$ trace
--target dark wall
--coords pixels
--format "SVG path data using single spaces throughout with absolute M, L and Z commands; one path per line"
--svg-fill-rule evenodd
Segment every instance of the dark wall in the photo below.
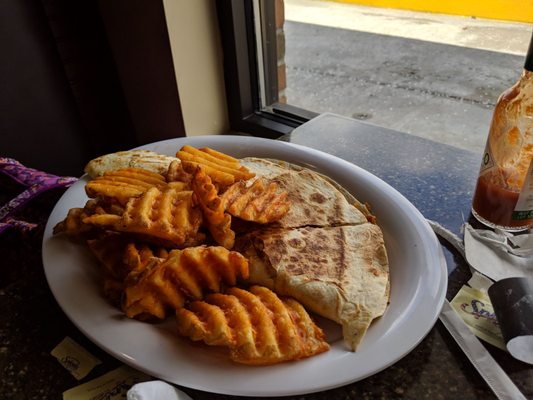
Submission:
M 185 130 L 181 110 L 170 44 L 162 0 L 99 0 L 100 9 L 115 63 L 139 142 L 146 143 L 184 135 Z
M 23 163 L 38 168 L 45 168 L 54 173 L 80 173 L 80 166 L 86 155 L 83 130 L 60 59 L 42 8 L 37 2 L 30 0 L 9 0 L 0 2 L 0 48 L 2 54 L 0 64 L 0 155 L 16 158 Z
M 153 141 L 184 135 L 184 131 L 161 1 L 136 0 L 135 18 L 127 18 L 111 31 L 106 30 L 98 0 L 2 0 L 0 4 L 0 155 L 15 158 L 26 165 L 58 174 L 80 176 L 88 160 L 101 154 L 130 148 Z M 135 44 L 136 37 L 143 28 L 145 33 L 145 43 Z M 145 54 L 148 48 L 157 48 L 157 55 Z M 151 96 L 148 103 L 145 95 L 147 87 Z M 124 65 L 124 54 L 128 55 L 128 64 Z M 117 40 L 117 35 L 130 41 Z M 145 13 L 148 17 L 145 24 L 143 18 Z

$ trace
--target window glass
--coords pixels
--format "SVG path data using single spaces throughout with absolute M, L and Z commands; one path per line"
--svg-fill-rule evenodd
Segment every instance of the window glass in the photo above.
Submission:
M 381 126 L 406 132 L 477 152 L 482 152 L 495 103 L 500 93 L 513 84 L 519 77 L 533 28 L 529 23 L 394 9 L 362 6 L 351 2 L 308 0 L 255 0 L 256 10 L 262 12 L 260 63 L 263 77 L 261 91 L 263 110 L 285 104 L 317 113 L 331 112 Z M 267 4 L 275 4 L 274 9 L 267 10 Z M 276 86 L 272 92 L 273 81 Z

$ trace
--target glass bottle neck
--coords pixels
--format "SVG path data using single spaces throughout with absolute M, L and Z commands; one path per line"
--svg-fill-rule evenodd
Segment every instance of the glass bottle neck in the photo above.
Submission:
M 530 72 L 532 72 L 533 70 L 533 35 L 532 35 L 530 43 L 526 57 L 524 65 L 524 69 Z

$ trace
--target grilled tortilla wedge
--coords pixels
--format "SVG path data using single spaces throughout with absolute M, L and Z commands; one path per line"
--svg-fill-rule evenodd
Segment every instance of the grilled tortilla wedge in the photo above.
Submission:
M 139 168 L 144 169 L 161 174 L 165 175 L 171 162 L 178 159 L 174 157 L 167 156 L 148 150 L 127 150 L 103 155 L 89 161 L 83 170 L 92 178 L 103 175 L 106 171 L 116 170 L 126 168 Z
M 311 170 L 281 161 L 277 162 L 269 160 L 252 158 L 244 158 L 240 163 L 256 174 L 256 178 L 263 177 L 276 183 L 281 191 L 288 191 L 288 199 L 291 204 L 289 212 L 281 219 L 275 222 L 273 226 L 288 228 L 295 228 L 305 226 L 334 226 L 351 224 L 356 225 L 367 222 L 368 209 L 347 192 L 340 190 L 340 186 L 328 178 Z
M 250 282 L 267 286 L 278 294 L 294 297 L 310 310 L 342 325 L 344 341 L 351 350 L 355 351 L 373 320 L 383 314 L 387 306 L 389 294 L 389 276 L 388 261 L 381 231 L 378 226 L 370 223 L 333 227 L 308 227 L 293 229 L 276 228 L 268 230 L 251 232 L 239 238 L 235 247 L 249 260 L 250 270 Z
M 278 183 L 279 187 L 289 193 L 291 208 L 288 214 L 279 221 L 265 227 L 249 226 L 245 233 L 237 236 L 235 248 L 249 259 L 251 283 L 264 285 L 281 295 L 292 296 L 302 303 L 307 309 L 342 325 L 345 343 L 353 352 L 358 347 L 372 321 L 384 313 L 389 299 L 389 265 L 382 232 L 378 225 L 367 221 L 374 221 L 367 207 L 358 201 L 333 181 L 313 171 L 284 162 L 260 159 L 245 159 L 241 162 L 258 176 L 263 176 Z

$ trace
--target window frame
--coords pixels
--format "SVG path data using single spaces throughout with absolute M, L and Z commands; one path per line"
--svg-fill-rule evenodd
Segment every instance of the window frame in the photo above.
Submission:
M 275 21 L 275 1 L 269 0 L 259 2 L 261 10 L 261 19 L 260 23 L 261 31 L 262 57 L 265 61 L 262 70 L 266 89 L 263 95 L 270 101 L 275 101 L 270 105 L 262 108 L 261 99 L 261 89 L 257 51 L 256 22 L 254 14 L 254 1 L 246 0 L 216 1 L 223 56 L 224 75 L 230 130 L 247 133 L 252 135 L 274 139 L 289 133 L 295 128 L 317 116 L 316 113 L 293 106 L 277 102 L 277 95 L 272 92 L 273 87 L 277 88 L 276 26 Z

